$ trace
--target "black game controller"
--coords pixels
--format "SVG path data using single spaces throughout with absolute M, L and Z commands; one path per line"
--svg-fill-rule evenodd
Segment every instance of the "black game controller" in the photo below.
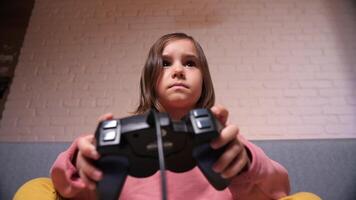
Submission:
M 119 119 L 103 121 L 99 124 L 95 134 L 97 150 L 102 157 L 95 163 L 97 167 L 102 170 L 104 175 L 102 180 L 97 183 L 98 197 L 101 199 L 118 199 L 127 176 L 128 175 L 135 177 L 147 177 L 152 175 L 160 169 L 158 158 L 157 147 L 156 128 L 160 128 L 162 139 L 166 169 L 176 173 L 185 172 L 192 169 L 197 165 L 205 176 L 212 186 L 218 190 L 223 190 L 229 185 L 229 181 L 223 178 L 212 170 L 212 166 L 223 152 L 224 147 L 214 151 L 209 144 L 212 139 L 218 137 L 222 128 L 221 124 L 216 120 L 210 110 L 206 109 L 194 109 L 187 114 L 181 121 L 172 121 L 169 117 L 167 113 L 158 113 L 152 110 L 145 114 Z M 154 120 L 158 119 L 159 123 Z M 159 124 L 160 127 L 155 126 Z

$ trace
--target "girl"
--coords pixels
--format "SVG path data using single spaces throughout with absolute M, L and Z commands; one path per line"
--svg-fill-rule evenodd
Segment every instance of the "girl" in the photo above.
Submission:
M 168 199 L 236 199 L 241 200 L 278 199 L 288 195 L 290 189 L 287 171 L 279 164 L 267 157 L 262 150 L 248 141 L 240 134 L 237 126 L 228 123 L 228 110 L 222 106 L 214 105 L 215 96 L 206 58 L 200 45 L 195 39 L 183 33 L 175 33 L 162 36 L 151 48 L 141 75 L 140 86 L 140 102 L 135 112 L 137 114 L 141 114 L 153 108 L 161 112 L 167 112 L 173 120 L 179 120 L 194 108 L 209 108 L 221 123 L 225 125 L 219 137 L 211 142 L 211 147 L 217 149 L 227 144 L 226 150 L 214 165 L 213 170 L 220 174 L 224 178 L 232 180 L 230 186 L 222 191 L 217 191 L 211 186 L 198 168 L 182 173 L 166 172 L 168 193 Z M 55 198 L 60 196 L 72 199 L 95 199 L 96 182 L 100 180 L 103 175 L 101 171 L 93 166 L 92 161 L 97 160 L 100 156 L 95 148 L 93 134 L 76 139 L 66 151 L 60 154 L 51 169 L 51 176 L 54 187 L 59 194 L 54 194 Z M 150 177 L 144 178 L 136 178 L 128 176 L 119 199 L 161 199 L 160 175 L 157 173 Z M 112 113 L 101 116 L 100 120 L 113 119 Z

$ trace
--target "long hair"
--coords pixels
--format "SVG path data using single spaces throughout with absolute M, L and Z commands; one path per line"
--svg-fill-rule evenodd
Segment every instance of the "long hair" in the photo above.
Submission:
M 134 113 L 136 114 L 140 114 L 144 113 L 151 108 L 158 108 L 157 96 L 155 92 L 155 85 L 162 69 L 162 54 L 164 49 L 169 42 L 177 40 L 186 39 L 190 40 L 194 45 L 196 49 L 198 56 L 198 63 L 203 76 L 202 93 L 196 105 L 196 108 L 209 108 L 213 106 L 215 102 L 215 95 L 212 80 L 210 74 L 208 65 L 207 60 L 203 51 L 199 43 L 192 37 L 184 33 L 172 33 L 163 36 L 156 41 L 151 47 L 143 69 L 141 74 L 140 85 L 140 97 L 139 104 Z

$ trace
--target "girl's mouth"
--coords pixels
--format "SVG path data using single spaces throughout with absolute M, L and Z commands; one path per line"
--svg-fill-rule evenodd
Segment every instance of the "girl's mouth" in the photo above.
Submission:
M 170 85 L 169 84 L 169 88 L 176 88 L 174 87 L 181 88 L 189 88 L 186 84 L 180 83 L 175 83 Z

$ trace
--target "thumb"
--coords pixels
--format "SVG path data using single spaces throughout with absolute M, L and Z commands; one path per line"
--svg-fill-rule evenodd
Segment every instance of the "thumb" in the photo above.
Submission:
M 220 105 L 214 105 L 211 109 L 211 110 L 214 115 L 220 122 L 221 123 L 225 126 L 228 118 L 228 114 L 229 114 L 227 109 L 224 107 Z
M 105 114 L 100 116 L 98 120 L 99 122 L 107 120 L 113 119 L 113 114 L 111 113 L 107 113 Z

